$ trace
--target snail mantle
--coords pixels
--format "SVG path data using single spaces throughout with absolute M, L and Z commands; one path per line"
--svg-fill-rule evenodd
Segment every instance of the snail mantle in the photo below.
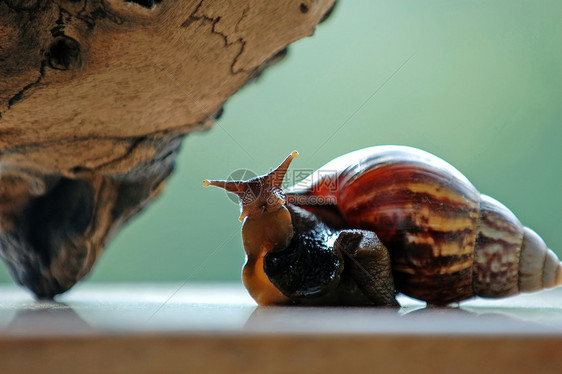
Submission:
M 162 0 L 147 1 L 99 0 L 86 1 L 0 0 L 0 254 L 15 281 L 31 290 L 38 298 L 50 298 L 67 290 L 88 273 L 110 238 L 122 224 L 138 212 L 158 194 L 171 170 L 183 137 L 189 132 L 207 129 L 222 112 L 223 103 L 245 83 L 259 76 L 263 70 L 283 57 L 288 44 L 313 33 L 315 26 L 329 14 L 335 0 L 264 1 L 248 0 L 229 2 Z

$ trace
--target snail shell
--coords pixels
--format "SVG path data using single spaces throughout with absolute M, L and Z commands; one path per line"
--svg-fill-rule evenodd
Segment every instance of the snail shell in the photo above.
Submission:
M 476 295 L 484 297 L 500 297 L 562 285 L 562 267 L 557 257 L 534 231 L 522 225 L 512 212 L 498 201 L 479 193 L 466 177 L 448 163 L 429 153 L 413 148 L 401 146 L 376 146 L 356 151 L 339 157 L 325 165 L 302 182 L 284 192 L 288 201 L 309 210 L 333 226 L 374 231 L 390 252 L 396 290 L 409 296 L 436 304 L 443 304 L 463 300 Z

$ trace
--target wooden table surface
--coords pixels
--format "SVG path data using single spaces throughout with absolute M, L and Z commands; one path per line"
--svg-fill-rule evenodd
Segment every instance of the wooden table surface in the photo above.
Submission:
M 14 286 L 0 286 L 0 373 L 209 373 L 323 373 L 349 371 L 374 372 L 414 372 L 498 373 L 505 372 L 562 373 L 562 288 L 498 300 L 477 299 L 462 303 L 460 308 L 425 308 L 424 304 L 408 298 L 398 298 L 403 308 L 342 308 L 258 307 L 239 284 L 178 284 L 128 284 L 80 285 L 58 299 L 59 303 L 36 302 L 26 292 Z

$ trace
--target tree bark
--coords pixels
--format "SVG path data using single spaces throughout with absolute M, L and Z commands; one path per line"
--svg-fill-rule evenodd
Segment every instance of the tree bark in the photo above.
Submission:
M 288 44 L 312 33 L 315 27 L 331 10 L 335 0 L 266 1 L 262 0 L 217 1 L 143 0 L 0 0 L 0 253 L 14 280 L 28 288 L 39 298 L 49 298 L 67 290 L 88 273 L 107 242 L 123 223 L 139 211 L 159 193 L 167 176 L 171 173 L 183 137 L 189 132 L 206 130 L 221 113 L 224 102 L 244 84 L 259 75 L 264 69 L 283 57 Z

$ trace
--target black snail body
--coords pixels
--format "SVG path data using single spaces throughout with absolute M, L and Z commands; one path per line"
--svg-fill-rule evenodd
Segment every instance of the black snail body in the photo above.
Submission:
M 243 244 L 248 257 L 243 272 L 243 281 L 251 295 L 260 305 L 289 304 L 398 305 L 395 299 L 396 291 L 433 304 L 444 304 L 464 300 L 476 295 L 484 297 L 500 297 L 562 285 L 562 264 L 536 233 L 521 224 L 510 210 L 495 200 L 479 193 L 463 175 L 446 162 L 426 152 L 414 148 L 397 146 L 376 146 L 349 153 L 330 162 L 299 184 L 285 191 L 280 187 L 290 162 L 298 155 L 295 151 L 276 169 L 269 174 L 246 181 L 205 181 L 204 185 L 214 185 L 235 193 L 240 197 Z

